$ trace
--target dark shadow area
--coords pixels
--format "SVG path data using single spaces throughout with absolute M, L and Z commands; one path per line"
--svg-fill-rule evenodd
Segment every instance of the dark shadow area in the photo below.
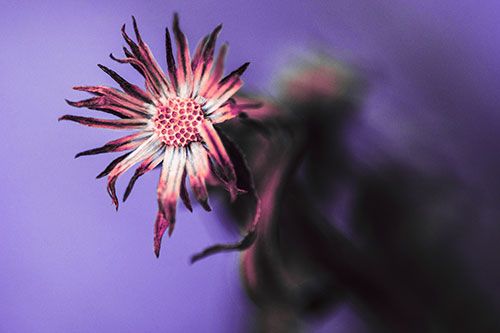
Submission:
M 361 101 L 365 88 L 355 76 L 338 79 L 342 84 L 317 94 L 313 89 L 307 97 L 293 95 L 293 89 L 284 89 L 282 99 L 273 101 L 251 96 L 240 96 L 241 100 L 258 100 L 264 104 L 262 108 L 221 129 L 234 139 L 234 145 L 240 149 L 248 162 L 262 206 L 256 243 L 241 255 L 243 282 L 249 296 L 258 307 L 258 323 L 254 330 L 261 332 L 287 332 L 300 330 L 302 319 L 325 316 L 342 304 L 350 304 L 373 332 L 487 332 L 500 331 L 499 310 L 492 295 L 487 293 L 456 249 L 456 236 L 464 224 L 473 223 L 480 206 L 469 198 L 475 193 L 446 165 L 429 171 L 389 155 L 382 155 L 373 163 L 360 162 L 346 144 L 346 134 L 351 128 L 350 123 L 362 112 Z M 240 196 L 228 208 L 242 228 L 250 223 L 255 202 L 252 192 Z M 301 70 L 323 71 L 334 74 L 337 64 L 319 63 Z M 342 223 L 334 219 L 331 212 L 347 192 L 343 213 L 338 215 Z M 301 80 L 309 77 L 303 73 L 290 80 Z M 248 189 L 248 177 L 246 182 L 239 184 L 241 188 Z M 373 147 L 377 150 L 377 138 L 373 137 Z

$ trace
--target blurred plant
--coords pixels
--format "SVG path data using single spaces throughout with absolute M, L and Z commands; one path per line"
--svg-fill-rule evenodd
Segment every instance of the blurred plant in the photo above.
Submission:
M 222 26 L 218 26 L 200 41 L 191 60 L 186 37 L 180 28 L 177 13 L 173 21 L 173 31 L 177 47 L 177 67 L 173 56 L 170 33 L 166 28 L 166 45 L 169 80 L 164 74 L 140 35 L 134 17 L 133 22 L 137 43 L 128 36 L 123 25 L 122 34 L 130 50 L 124 47 L 125 59 L 116 59 L 111 53 L 110 57 L 120 63 L 129 63 L 145 78 L 145 90 L 129 83 L 115 72 L 102 65 L 98 66 L 116 81 L 124 91 L 102 86 L 78 87 L 74 89 L 91 93 L 97 96 L 78 102 L 67 101 L 69 105 L 102 111 L 116 116 L 121 119 L 99 119 L 70 115 L 63 116 L 58 120 L 71 120 L 87 126 L 114 129 L 136 129 L 138 132 L 110 142 L 101 147 L 78 153 L 75 157 L 128 150 L 132 150 L 112 161 L 96 178 L 108 175 L 107 190 L 118 211 L 118 205 L 115 184 L 119 176 L 136 164 L 140 162 L 124 194 L 123 201 L 127 199 L 136 180 L 145 173 L 162 164 L 162 168 L 157 194 L 159 209 L 155 224 L 154 251 L 158 257 L 162 238 L 167 228 L 170 237 L 174 229 L 177 200 L 180 195 L 185 207 L 193 211 L 185 182 L 187 175 L 195 198 L 206 210 L 210 211 L 205 180 L 215 175 L 219 184 L 229 191 L 233 200 L 240 191 L 236 186 L 236 177 L 233 165 L 214 125 L 235 117 L 248 106 L 235 103 L 231 98 L 243 84 L 240 78 L 250 63 L 246 63 L 223 78 L 225 56 L 227 51 L 227 44 L 223 44 L 214 62 L 215 43 Z M 245 248 L 256 238 L 252 227 L 240 243 L 213 247 L 194 257 L 193 261 L 220 250 L 240 249 Z
M 242 227 L 253 223 L 252 211 L 256 204 L 256 192 L 260 195 L 262 206 L 257 240 L 241 257 L 241 275 L 248 295 L 257 306 L 258 323 L 256 329 L 260 332 L 291 332 L 300 330 L 301 319 L 319 315 L 348 302 L 373 331 L 406 332 L 485 332 L 500 331 L 499 313 L 489 298 L 469 276 L 460 261 L 450 248 L 443 227 L 472 214 L 457 180 L 449 171 L 431 173 L 387 156 L 378 163 L 360 163 L 345 141 L 352 121 L 359 115 L 365 86 L 355 71 L 326 56 L 313 56 L 296 63 L 282 77 L 282 90 L 277 100 L 241 94 L 235 98 L 239 104 L 263 103 L 258 113 L 251 110 L 239 115 L 241 123 L 221 126 L 235 141 L 223 140 L 231 156 L 231 147 L 238 146 L 244 153 L 255 182 L 239 182 L 246 177 L 238 177 L 238 187 L 248 191 L 227 207 Z M 331 210 L 344 206 L 336 216 L 343 221 L 333 221 Z M 373 148 L 378 147 L 374 137 Z

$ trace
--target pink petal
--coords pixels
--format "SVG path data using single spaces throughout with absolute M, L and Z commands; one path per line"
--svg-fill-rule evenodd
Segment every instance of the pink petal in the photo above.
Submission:
M 146 82 L 146 88 L 154 95 L 156 99 L 160 99 L 163 95 L 162 94 L 163 90 L 159 87 L 159 83 L 152 73 L 145 67 L 147 66 L 135 57 L 129 57 L 122 59 L 117 58 L 110 54 L 110 58 L 120 63 L 126 63 L 130 64 L 137 69 L 144 75 Z
M 232 80 L 232 82 L 226 85 L 222 86 L 214 93 L 203 107 L 203 110 L 208 114 L 213 112 L 223 104 L 239 90 L 244 83 L 239 79 Z
M 145 160 L 139 165 L 131 178 L 127 187 L 124 193 L 123 200 L 125 202 L 132 190 L 135 183 L 139 177 L 152 170 L 160 164 L 163 160 L 163 154 L 160 154 L 165 147 L 160 146 L 156 152 Z
M 140 144 L 146 140 L 146 138 L 152 134 L 151 132 L 139 132 L 134 134 L 126 136 L 116 140 L 111 141 L 107 143 L 101 147 L 88 150 L 79 153 L 74 157 L 76 158 L 81 156 L 92 155 L 110 152 L 117 152 L 126 150 L 138 147 Z
M 107 175 L 122 161 L 133 152 L 129 152 L 116 158 L 99 174 L 96 176 L 96 180 L 97 179 L 101 178 Z
M 86 126 L 93 127 L 113 129 L 141 129 L 147 127 L 147 122 L 133 119 L 119 119 L 117 120 L 99 119 L 70 115 L 64 115 L 57 120 L 68 120 L 76 122 Z
M 135 164 L 143 160 L 148 158 L 156 152 L 158 148 L 155 137 L 150 137 L 135 150 L 131 153 L 114 167 L 109 174 L 107 184 L 107 188 L 108 192 L 115 206 L 118 210 L 118 200 L 116 196 L 115 184 L 118 177 L 126 171 Z
M 208 90 L 206 94 L 207 102 L 203 107 L 204 111 L 208 114 L 212 112 L 224 103 L 238 91 L 243 84 L 240 77 L 246 69 L 250 63 L 247 62 L 239 68 L 228 75 L 220 81 L 217 85 L 213 84 Z
M 212 75 L 209 75 L 210 71 L 204 76 L 200 83 L 200 96 L 209 96 L 208 91 L 210 87 L 214 87 L 220 81 L 224 71 L 225 58 L 227 51 L 229 45 L 225 44 L 220 48 L 216 61 Z
M 150 118 L 151 116 L 148 108 L 150 104 L 139 99 L 112 88 L 101 86 L 89 86 L 85 87 L 73 87 L 75 90 L 88 92 L 98 96 L 93 98 L 77 102 L 66 101 L 69 104 L 76 107 L 86 107 L 90 109 L 103 110 L 110 109 L 119 113 L 119 116 L 123 115 L 123 117 L 132 118 Z
M 248 114 L 246 114 L 246 111 L 254 109 L 259 109 L 263 107 L 264 103 L 253 101 L 253 103 L 245 103 L 237 104 L 233 98 L 230 98 L 228 101 L 218 108 L 211 113 L 207 114 L 207 118 L 211 120 L 215 124 L 220 123 L 233 118 L 237 116 L 241 116 L 248 117 Z
M 129 64 L 135 69 L 145 78 L 146 78 L 146 73 L 145 75 L 143 68 L 145 67 L 141 67 L 135 64 L 131 63 Z M 135 60 L 135 57 L 124 45 L 122 48 L 127 59 L 128 58 L 134 58 Z
M 205 181 L 209 174 L 209 163 L 207 153 L 204 147 L 199 142 L 192 142 L 189 147 L 186 166 L 190 181 L 190 185 L 197 201 L 203 206 L 205 210 L 210 211 L 211 209 L 208 203 L 208 196 Z
M 179 84 L 178 82 L 177 75 L 177 71 L 173 54 L 172 49 L 172 44 L 170 34 L 168 29 L 167 27 L 165 32 L 166 48 L 166 53 L 167 57 L 168 71 L 170 79 L 175 91 L 176 91 L 177 93 Z
M 132 16 L 134 29 L 138 43 L 138 45 L 134 43 L 126 33 L 124 24 L 122 28 L 122 35 L 134 54 L 135 58 L 143 64 L 145 73 L 150 78 L 151 87 L 157 96 L 165 96 L 174 95 L 174 90 L 166 78 L 163 72 L 155 60 L 147 45 L 143 42 L 138 30 L 137 24 L 135 18 Z
M 223 25 L 219 25 L 213 30 L 208 39 L 203 47 L 200 58 L 195 69 L 193 70 L 194 74 L 193 92 L 192 94 L 193 98 L 199 94 L 200 87 L 203 87 L 209 76 L 212 68 L 214 49 L 216 40 L 221 29 Z
M 164 219 L 168 222 L 169 228 L 169 235 L 171 235 L 174 229 L 175 223 L 175 215 L 177 199 L 179 195 L 186 162 L 186 152 L 184 147 L 169 146 L 166 149 L 164 156 L 163 165 L 158 186 L 157 193 L 159 207 Z M 156 229 L 155 227 L 155 252 L 159 254 L 159 245 L 165 229 Z M 159 230 L 161 233 L 156 232 Z
M 221 168 L 223 173 L 224 179 L 222 179 L 230 193 L 232 201 L 234 199 L 238 191 L 236 185 L 236 177 L 233 165 L 229 158 L 222 142 L 211 122 L 207 120 L 208 121 L 203 121 L 200 127 L 200 134 L 208 148 L 209 154 L 214 158 L 217 163 Z
M 177 73 L 179 93 L 180 97 L 188 97 L 188 94 L 190 94 L 192 89 L 192 72 L 191 63 L 187 39 L 185 35 L 181 30 L 179 24 L 179 20 L 178 15 L 177 13 L 174 14 L 173 29 L 174 35 L 176 40 L 177 48 L 177 60 L 178 64 Z
M 98 63 L 98 67 L 100 68 L 107 74 L 117 82 L 124 91 L 124 92 L 149 104 L 153 104 L 152 97 L 150 94 L 141 89 L 137 86 L 128 82 L 115 72 L 112 70 Z
M 159 257 L 159 253 L 160 251 L 162 238 L 164 233 L 169 226 L 169 221 L 165 218 L 163 213 L 159 210 L 156 218 L 154 230 L 154 251 L 157 258 Z
M 191 64 L 192 69 L 193 73 L 194 73 L 197 68 L 198 68 L 202 54 L 202 52 L 209 37 L 209 34 L 202 39 L 200 41 L 197 45 L 197 47 L 193 56 Z
M 227 102 L 227 103 L 223 105 L 207 116 L 214 124 L 220 123 L 233 118 L 237 116 L 241 111 L 241 108 L 233 103 Z
M 185 206 L 188 210 L 192 212 L 193 211 L 189 195 L 188 191 L 187 191 L 185 179 L 186 179 L 186 172 L 184 169 L 184 172 L 181 183 L 180 196 Z
M 206 72 L 210 73 L 211 69 L 211 64 L 213 59 L 213 55 L 216 41 L 219 34 L 222 28 L 222 25 L 218 25 L 211 33 L 202 40 L 203 44 L 200 43 L 193 59 L 193 72 L 198 66 L 202 66 L 202 64 L 205 64 Z M 199 59 L 198 55 L 199 53 Z

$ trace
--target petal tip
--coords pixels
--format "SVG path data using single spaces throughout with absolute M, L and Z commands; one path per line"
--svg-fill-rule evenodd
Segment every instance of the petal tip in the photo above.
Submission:
M 212 211 L 211 207 L 208 202 L 207 200 L 203 200 L 202 202 L 201 200 L 201 204 L 204 209 L 208 212 L 211 212 Z
M 173 217 L 168 228 L 168 236 L 171 237 L 173 233 L 175 226 L 175 222 L 174 218 L 176 217 Z
M 237 71 L 238 75 L 240 75 L 241 76 L 246 70 L 250 64 L 250 62 L 247 62 L 243 64 Z
M 108 69 L 107 67 L 101 64 L 97 64 L 98 67 L 102 70 L 106 72 Z

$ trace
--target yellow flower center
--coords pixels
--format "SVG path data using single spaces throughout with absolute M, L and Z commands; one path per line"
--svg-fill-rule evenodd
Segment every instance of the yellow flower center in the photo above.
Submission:
M 165 144 L 171 146 L 184 146 L 194 141 L 199 141 L 199 127 L 203 119 L 203 113 L 199 105 L 190 98 L 180 98 L 177 97 L 168 99 L 165 105 L 158 107 L 156 115 L 153 119 L 154 125 L 154 130 Z

